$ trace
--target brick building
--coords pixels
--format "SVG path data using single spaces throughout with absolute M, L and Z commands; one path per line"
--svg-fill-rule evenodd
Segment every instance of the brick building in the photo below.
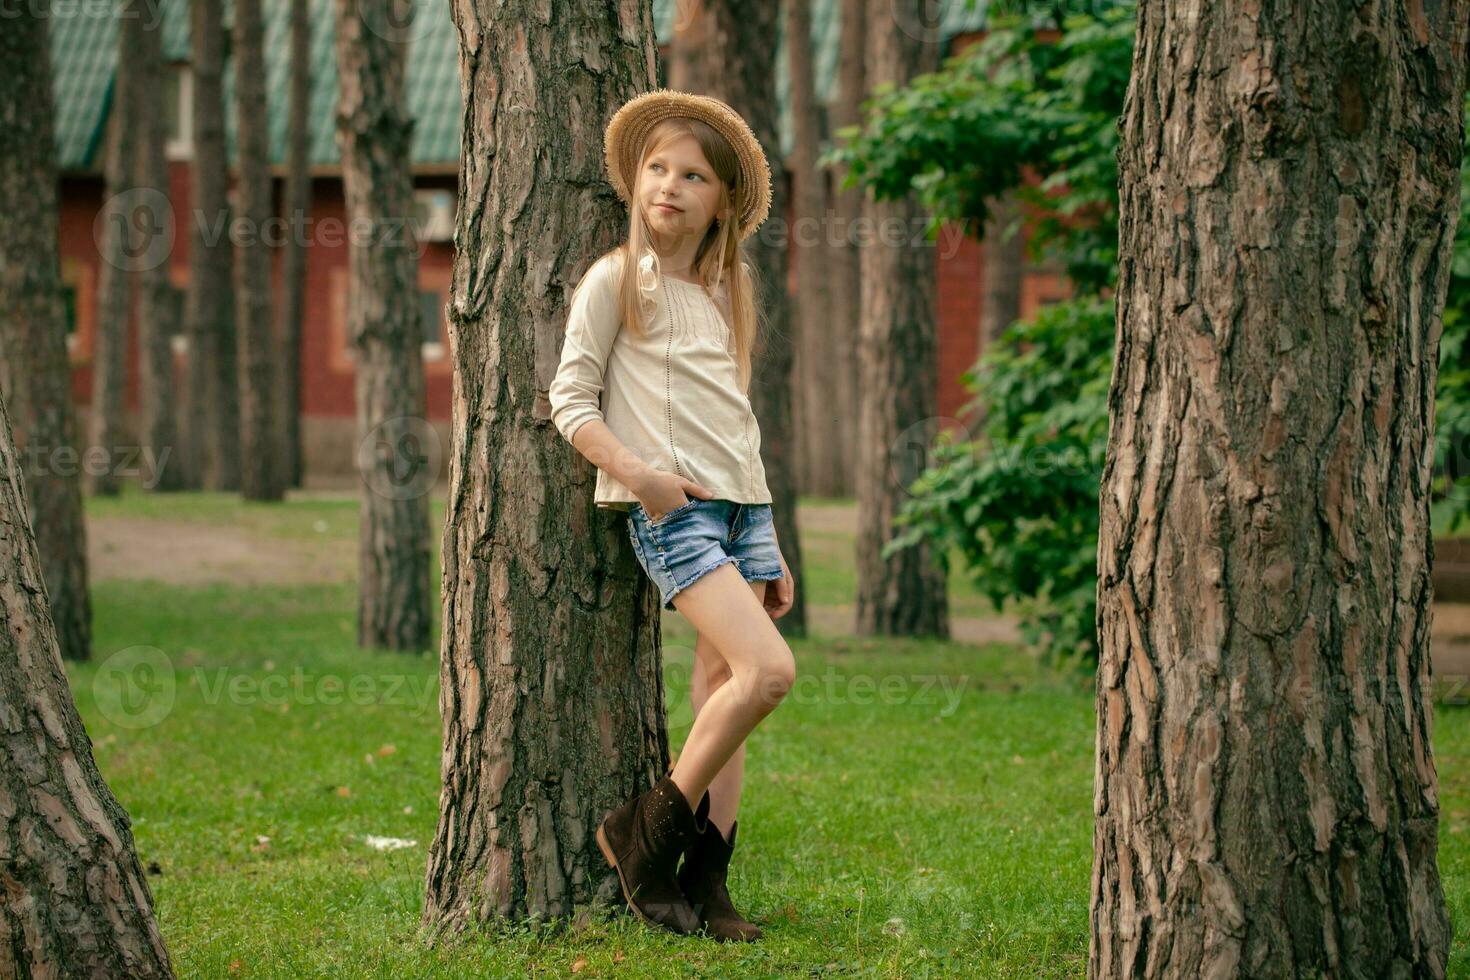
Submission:
M 306 306 L 302 340 L 301 428 L 307 469 L 314 476 L 351 471 L 355 436 L 352 356 L 345 329 L 348 264 L 345 208 L 334 130 L 336 90 L 332 2 L 311 0 L 313 69 L 311 129 L 312 212 L 302 225 L 308 240 Z M 107 3 L 56 6 L 51 33 L 60 181 L 60 242 L 63 279 L 67 288 L 74 399 L 83 413 L 89 403 L 99 257 L 94 228 L 105 195 L 101 167 L 117 53 L 115 20 Z M 461 113 L 456 38 L 442 1 L 419 0 L 410 36 L 406 99 L 415 123 L 413 153 L 420 247 L 419 288 L 425 314 L 424 356 L 428 415 L 447 441 L 450 412 L 451 370 L 443 311 L 450 283 Z M 957 417 L 966 397 L 958 379 L 981 352 L 980 309 L 986 245 L 954 235 L 936 254 L 939 280 L 939 413 Z M 164 42 L 170 81 L 159 108 L 167 117 L 174 244 L 168 258 L 171 280 L 180 288 L 188 287 L 191 228 L 189 164 L 191 154 L 188 0 L 163 0 Z M 288 34 L 288 0 L 264 0 L 272 164 L 281 176 L 285 155 Z M 818 102 L 826 105 L 834 95 L 839 33 L 836 0 L 813 0 L 814 67 Z M 975 40 L 983 27 L 985 5 L 952 0 L 934 28 L 952 52 Z M 1049 270 L 1028 270 L 1022 282 L 1022 314 L 1065 295 L 1065 280 Z M 138 408 L 136 329 L 129 330 L 126 404 L 129 414 Z M 655 20 L 662 51 L 672 38 L 676 0 L 655 0 Z M 784 115 L 785 61 L 778 53 L 778 83 Z M 176 357 L 187 358 L 187 339 L 175 337 Z M 232 62 L 227 61 L 225 82 L 227 105 L 232 89 Z M 783 150 L 790 148 L 790 120 L 783 120 Z

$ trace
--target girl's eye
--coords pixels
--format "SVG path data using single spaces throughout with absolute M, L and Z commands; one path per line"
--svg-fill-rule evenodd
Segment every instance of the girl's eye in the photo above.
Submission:
M 696 172 L 689 172 L 686 176 L 692 179 L 697 180 L 703 180 L 702 175 Z
M 703 181 L 704 177 L 698 170 L 689 170 L 689 172 L 684 174 L 687 176 L 696 176 Z M 647 169 L 654 170 L 659 170 L 663 169 L 663 165 L 660 163 L 650 163 Z

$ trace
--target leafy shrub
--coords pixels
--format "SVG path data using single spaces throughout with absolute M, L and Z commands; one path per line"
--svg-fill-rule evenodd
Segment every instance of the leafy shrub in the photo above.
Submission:
M 1033 319 L 1017 321 L 961 380 L 976 398 L 966 407 L 981 413 L 978 438 L 955 440 L 950 431 L 939 434 L 930 466 L 910 487 L 912 495 L 894 519 L 899 534 L 885 546 L 884 555 L 927 539 L 944 559 L 957 548 L 969 575 L 997 609 L 1011 596 L 1031 599 L 1022 617 L 1023 636 L 1053 664 L 1095 663 L 1096 552 L 1100 483 L 1107 438 L 1107 399 L 1115 337 L 1113 301 L 1095 296 L 1043 307 Z

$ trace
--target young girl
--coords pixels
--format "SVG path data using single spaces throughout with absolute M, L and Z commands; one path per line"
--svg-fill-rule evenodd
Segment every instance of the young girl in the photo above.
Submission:
M 762 149 L 743 119 L 719 100 L 664 90 L 631 99 L 610 120 L 604 140 L 610 182 L 630 209 L 628 240 L 593 263 L 574 293 L 558 373 L 549 389 L 553 423 L 572 445 L 598 467 L 595 504 L 626 511 L 633 552 L 668 608 L 682 612 L 698 630 L 692 691 L 695 722 L 674 768 L 653 787 L 605 815 L 596 833 L 599 846 L 618 875 L 625 899 L 640 919 L 686 934 L 703 929 L 721 941 L 758 939 L 761 931 L 735 911 L 724 882 L 734 845 L 746 736 L 783 698 L 795 677 L 792 653 L 772 621 L 790 609 L 795 587 L 777 543 L 760 451 L 760 432 L 748 399 L 756 323 L 751 281 L 738 247 L 765 219 L 770 203 L 770 171 Z

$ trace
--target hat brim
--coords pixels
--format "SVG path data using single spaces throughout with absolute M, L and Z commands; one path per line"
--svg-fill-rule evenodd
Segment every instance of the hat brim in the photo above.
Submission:
M 628 100 L 614 115 L 605 130 L 604 145 L 608 177 L 619 197 L 631 206 L 634 177 L 639 155 L 649 133 L 660 122 L 669 118 L 688 117 L 702 120 L 726 138 L 736 155 L 745 188 L 745 200 L 740 210 L 738 238 L 747 239 L 767 217 L 771 201 L 771 172 L 765 153 L 747 123 L 728 105 L 714 98 L 660 88 Z

